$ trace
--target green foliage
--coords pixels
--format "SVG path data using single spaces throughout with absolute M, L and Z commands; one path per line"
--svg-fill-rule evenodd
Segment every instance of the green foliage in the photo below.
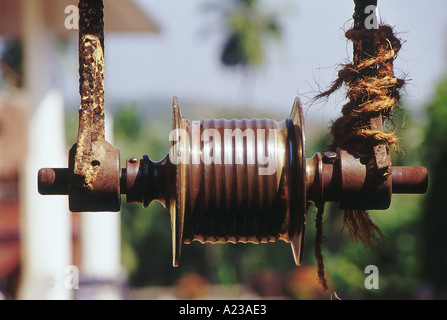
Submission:
M 423 161 L 421 154 L 421 146 L 423 142 L 424 132 L 424 127 L 420 116 L 408 111 L 404 108 L 396 111 L 393 117 L 393 121 L 388 126 L 390 131 L 395 131 L 399 139 L 398 144 L 399 150 L 391 150 L 392 162 L 395 166 L 407 165 L 415 166 L 420 165 Z
M 23 49 L 20 41 L 16 40 L 10 40 L 5 43 L 3 50 L 0 55 L 0 70 L 2 71 L 2 75 L 3 81 L 14 87 L 21 87 L 23 84 Z
M 125 107 L 121 106 L 116 114 L 114 118 L 114 124 L 115 134 L 117 138 L 131 141 L 137 139 L 140 134 L 143 125 L 141 117 L 136 110 L 137 106 L 135 103 L 133 103 Z
M 429 189 L 424 204 L 424 211 L 421 226 L 423 231 L 424 249 L 424 254 L 422 262 L 424 279 L 431 286 L 432 290 L 431 295 L 435 297 L 445 297 L 447 293 L 447 278 L 445 274 L 447 267 L 447 234 L 446 230 L 447 222 L 447 210 L 445 206 L 447 173 L 445 162 L 447 158 L 447 78 L 438 85 L 433 101 L 427 106 L 427 114 L 428 120 L 423 148 L 424 160 L 428 167 L 429 171 Z
M 159 117 L 152 121 L 152 114 L 143 109 L 136 103 L 120 104 L 116 109 L 113 115 L 114 141 L 121 152 L 121 159 L 127 159 L 133 157 L 141 158 L 143 154 L 148 154 L 155 162 L 161 159 L 169 152 L 169 134 L 172 123 L 164 121 Z
M 227 66 L 259 66 L 265 62 L 265 50 L 264 46 L 267 40 L 271 38 L 279 40 L 281 37 L 281 30 L 277 18 L 274 14 L 263 12 L 260 7 L 258 0 L 236 0 L 232 8 L 226 12 L 226 26 L 228 35 L 223 47 L 221 58 L 221 62 Z
M 344 214 L 333 206 L 328 207 L 326 215 L 324 251 L 328 275 L 332 282 L 334 288 L 342 299 L 412 299 L 417 297 L 421 284 L 420 275 L 421 245 L 420 218 L 421 196 L 403 195 L 393 195 L 392 203 L 389 209 L 385 211 L 370 211 L 369 213 L 374 222 L 378 225 L 386 238 L 383 242 L 373 244 L 367 248 L 359 243 L 353 243 L 343 228 L 342 216 Z M 378 267 L 379 273 L 379 289 L 367 289 L 364 284 L 366 278 L 365 269 L 369 265 L 374 265 Z
M 427 107 L 428 124 L 426 132 L 424 147 L 425 155 L 426 160 L 430 160 L 431 166 L 436 167 L 435 163 L 436 163 L 435 159 L 440 160 L 443 158 L 440 156 L 446 152 L 444 147 L 447 137 L 447 85 L 447 79 L 444 79 L 439 85 L 435 93 L 434 99 Z
M 386 238 L 383 242 L 375 243 L 368 247 L 352 242 L 347 231 L 343 227 L 343 212 L 337 209 L 335 204 L 327 204 L 324 216 L 324 234 L 323 251 L 327 275 L 333 288 L 341 299 L 412 299 L 420 296 L 420 291 L 424 284 L 421 275 L 424 247 L 421 227 L 424 195 L 401 195 L 393 194 L 391 205 L 389 209 L 369 212 L 372 219 L 379 227 Z M 421 157 L 422 129 L 421 122 L 415 121 L 415 115 L 409 111 L 403 109 L 395 114 L 394 122 L 390 125 L 400 139 L 399 143 L 405 154 L 397 153 L 391 150 L 393 165 L 419 165 L 425 163 Z M 310 208 L 308 212 L 307 225 L 305 263 L 314 264 L 312 254 L 314 238 L 314 208 Z M 379 273 L 379 289 L 366 289 L 364 282 L 368 275 L 364 269 L 369 265 L 374 265 L 378 267 Z M 314 139 L 315 145 L 311 144 L 308 149 L 308 156 L 312 155 L 314 151 L 323 151 L 328 137 L 323 135 L 320 140 Z

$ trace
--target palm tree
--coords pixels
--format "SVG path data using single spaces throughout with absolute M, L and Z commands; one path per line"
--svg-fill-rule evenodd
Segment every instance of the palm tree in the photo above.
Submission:
M 277 16 L 273 13 L 262 11 L 259 0 L 232 0 L 230 7 L 224 9 L 225 24 L 227 35 L 223 45 L 220 60 L 223 65 L 230 67 L 238 66 L 247 67 L 254 67 L 259 66 L 265 62 L 265 41 L 271 38 L 281 40 L 281 30 Z

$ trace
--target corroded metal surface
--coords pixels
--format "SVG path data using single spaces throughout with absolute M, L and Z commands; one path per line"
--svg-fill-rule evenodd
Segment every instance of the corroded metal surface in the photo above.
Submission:
M 71 149 L 69 153 L 69 169 L 44 169 L 39 172 L 39 191 L 44 194 L 69 194 L 69 209 L 74 212 L 87 211 L 120 211 L 120 182 L 121 174 L 119 150 L 115 149 L 112 145 L 105 140 L 104 95 L 104 39 L 103 0 L 80 0 L 79 5 L 80 18 L 79 23 L 79 88 L 81 99 L 79 111 L 79 122 L 77 142 Z
M 425 167 L 417 166 L 413 167 L 397 166 L 392 166 L 392 193 L 411 194 L 422 194 L 426 192 L 428 185 L 428 172 Z
M 74 173 L 85 176 L 89 174 L 89 164 L 91 157 L 90 151 L 91 151 L 93 142 L 104 140 L 104 55 L 98 38 L 92 35 L 85 35 L 81 44 L 80 55 L 81 53 L 81 68 L 82 72 L 80 92 L 81 98 L 81 105 L 79 111 L 79 123 L 77 145 Z
M 69 206 L 71 211 L 75 212 L 84 211 L 120 211 L 120 178 L 121 174 L 119 150 L 115 149 L 112 145 L 105 140 L 104 97 L 104 35 L 103 0 L 81 0 L 79 4 L 80 19 L 79 24 L 79 86 L 81 101 L 79 112 L 79 122 L 77 143 L 71 149 L 69 155 L 69 167 L 70 173 L 68 181 Z
M 79 112 L 79 123 L 77 145 L 74 173 L 84 176 L 88 174 L 88 165 L 90 158 L 90 151 L 92 142 L 104 139 L 104 52 L 104 31 L 103 10 L 104 8 L 102 0 L 81 0 L 79 3 L 79 13 L 80 17 L 79 24 L 79 90 L 81 98 L 81 102 Z
M 68 195 L 68 182 L 70 171 L 66 168 L 44 168 L 39 170 L 38 175 L 38 192 L 43 195 Z

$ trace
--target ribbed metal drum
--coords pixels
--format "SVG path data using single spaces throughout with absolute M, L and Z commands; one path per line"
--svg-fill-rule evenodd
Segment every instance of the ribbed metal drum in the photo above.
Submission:
M 177 100 L 174 100 L 173 127 L 169 160 L 175 166 L 176 178 L 176 193 L 166 205 L 170 208 L 173 231 L 174 252 L 174 265 L 178 264 L 182 244 L 187 244 L 193 241 L 216 243 L 263 243 L 281 240 L 292 244 L 295 261 L 299 265 L 304 228 L 306 206 L 305 191 L 305 158 L 302 113 L 299 101 L 295 101 L 291 117 L 279 122 L 266 119 L 234 120 L 216 119 L 193 121 L 182 118 Z

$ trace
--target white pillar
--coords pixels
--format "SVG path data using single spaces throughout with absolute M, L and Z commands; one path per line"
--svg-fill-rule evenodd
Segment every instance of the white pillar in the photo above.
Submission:
M 121 218 L 120 213 L 108 212 L 83 212 L 80 217 L 80 227 L 81 263 L 80 270 L 81 280 L 80 287 L 76 294 L 80 299 L 123 299 L 123 285 L 125 285 L 125 277 L 121 262 Z M 106 113 L 105 124 L 105 137 L 108 142 L 113 144 L 113 121 L 110 115 Z
M 66 196 L 41 196 L 37 190 L 37 173 L 40 168 L 47 167 L 67 167 L 68 152 L 65 143 L 63 97 L 60 91 L 56 89 L 54 55 L 56 41 L 50 30 L 45 28 L 44 14 L 41 0 L 21 0 L 22 14 L 25 78 L 26 91 L 28 95 L 29 112 L 28 153 L 24 163 L 24 170 L 21 174 L 20 199 L 21 203 L 21 228 L 22 272 L 21 283 L 18 299 L 71 299 L 72 291 L 68 286 L 72 283 L 66 281 L 69 276 L 66 272 L 72 260 L 71 237 L 72 239 L 71 221 Z
M 125 298 L 123 295 L 123 286 L 126 280 L 121 263 L 121 214 L 118 212 L 83 212 L 80 217 L 81 263 L 80 269 L 81 280 L 80 287 L 76 294 L 80 299 L 120 299 Z M 105 137 L 108 142 L 113 144 L 113 120 L 110 115 L 106 113 L 105 128 Z
M 121 260 L 120 214 L 109 212 L 86 212 L 81 214 L 81 262 L 81 275 L 94 280 L 103 281 L 113 281 L 120 280 L 122 275 Z

